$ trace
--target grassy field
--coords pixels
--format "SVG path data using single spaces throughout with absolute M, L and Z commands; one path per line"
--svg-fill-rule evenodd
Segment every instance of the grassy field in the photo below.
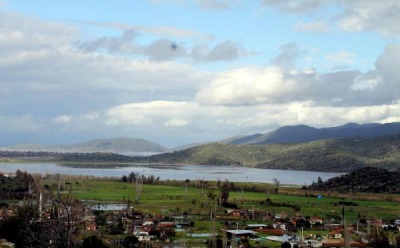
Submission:
M 160 185 L 144 185 L 140 204 L 133 204 L 135 208 L 151 213 L 164 214 L 181 214 L 182 210 L 190 214 L 197 214 L 201 215 L 208 214 L 210 207 L 205 207 L 209 201 L 206 195 L 207 191 L 192 187 L 188 187 L 188 196 L 186 201 L 184 198 L 185 187 L 168 186 Z M 330 215 L 340 215 L 343 206 L 337 203 L 343 199 L 327 197 L 320 199 L 313 197 L 297 196 L 282 194 L 270 194 L 254 192 L 230 192 L 230 201 L 235 202 L 241 207 L 260 209 L 270 210 L 276 213 L 280 213 L 284 212 L 292 215 L 296 213 L 292 208 L 261 205 L 260 202 L 265 201 L 268 196 L 273 203 L 286 203 L 299 206 L 301 214 L 305 216 L 318 216 L 326 219 Z M 134 202 L 136 198 L 136 193 L 132 184 L 119 182 L 96 180 L 98 181 L 87 181 L 87 185 L 83 192 L 79 180 L 77 185 L 75 181 L 69 184 L 72 188 L 74 196 L 80 199 L 94 200 L 100 202 L 118 202 L 130 200 Z M 358 217 L 359 213 L 366 218 L 372 217 L 383 218 L 388 220 L 397 218 L 400 213 L 400 203 L 387 201 L 359 200 L 345 200 L 358 204 L 358 206 L 345 206 L 346 216 L 346 220 L 353 223 Z M 225 210 L 221 208 L 217 208 L 220 214 Z M 242 201 L 242 196 L 245 200 L 243 205 Z M 215 204 L 210 205 L 215 209 Z

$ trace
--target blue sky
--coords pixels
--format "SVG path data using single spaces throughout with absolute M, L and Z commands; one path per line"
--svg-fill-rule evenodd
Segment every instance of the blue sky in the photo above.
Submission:
M 50 1 L 16 0 L 4 1 L 0 9 L 0 86 L 0 108 L 1 146 L 24 142 L 37 142 L 47 144 L 71 143 L 93 138 L 106 138 L 120 136 L 149 139 L 169 146 L 220 139 L 236 135 L 265 132 L 284 125 L 306 124 L 319 127 L 339 125 L 349 122 L 383 122 L 400 121 L 400 94 L 396 62 L 400 57 L 399 37 L 400 33 L 400 5 L 399 1 L 359 0 L 350 1 L 330 0 L 254 0 L 248 1 L 230 0 L 67 1 Z
M 326 55 L 343 51 L 347 51 L 356 55 L 354 64 L 347 66 L 352 69 L 367 70 L 373 68 L 373 62 L 382 51 L 385 44 L 396 39 L 385 37 L 374 32 L 344 32 L 339 29 L 336 22 L 332 21 L 342 8 L 329 5 L 315 11 L 295 14 L 278 12 L 276 9 L 264 6 L 259 1 L 248 1 L 228 10 L 204 10 L 200 8 L 192 1 L 185 3 L 181 1 L 59 1 L 36 1 L 30 0 L 6 2 L 5 8 L 9 10 L 39 17 L 50 21 L 65 22 L 78 26 L 83 29 L 87 38 L 106 36 L 117 36 L 121 34 L 121 30 L 95 27 L 87 24 L 80 24 L 79 21 L 84 21 L 108 23 L 118 23 L 156 27 L 161 26 L 172 27 L 195 31 L 204 35 L 214 37 L 213 42 L 231 40 L 242 43 L 246 48 L 257 53 L 252 56 L 246 56 L 239 61 L 211 65 L 202 63 L 195 64 L 194 66 L 210 70 L 217 70 L 249 64 L 254 64 L 264 66 L 270 64 L 270 59 L 279 53 L 278 46 L 295 41 L 303 51 L 304 57 L 309 56 L 315 59 L 312 64 L 299 59 L 298 66 L 311 66 L 324 70 L 324 66 L 340 64 L 323 60 Z M 325 20 L 331 32 L 325 33 L 315 33 L 294 31 L 294 26 L 300 22 L 307 23 Z M 137 39 L 141 42 L 145 43 L 160 38 L 154 35 L 141 33 Z M 183 38 L 176 38 L 175 42 L 194 42 Z M 312 49 L 317 49 L 321 52 L 317 54 L 310 53 Z

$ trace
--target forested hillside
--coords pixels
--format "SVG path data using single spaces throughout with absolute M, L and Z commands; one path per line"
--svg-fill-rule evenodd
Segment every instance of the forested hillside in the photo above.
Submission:
M 400 170 L 400 135 L 394 135 L 392 136 L 386 136 L 370 139 L 335 139 L 315 141 L 306 143 L 296 144 L 241 145 L 234 145 L 215 143 L 188 149 L 182 151 L 151 156 L 142 160 L 149 162 L 176 163 L 196 164 L 225 165 L 241 165 L 265 168 L 320 171 L 338 171 L 346 172 L 367 166 L 373 166 L 385 168 L 391 170 Z

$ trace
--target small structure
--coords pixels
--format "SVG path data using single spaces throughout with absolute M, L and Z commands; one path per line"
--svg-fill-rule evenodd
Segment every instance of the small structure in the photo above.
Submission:
M 279 229 L 286 230 L 286 225 L 284 223 L 280 222 L 277 222 L 273 224 L 273 226 L 275 229 Z
M 248 229 L 252 230 L 255 229 L 266 229 L 268 226 L 264 224 L 247 224 Z
M 86 224 L 85 226 L 85 230 L 88 231 L 95 231 L 97 227 L 95 223 L 89 223 L 91 224 Z
M 298 244 L 302 241 L 301 240 L 299 236 L 292 235 L 288 235 L 286 234 L 282 236 L 269 236 L 265 239 L 269 240 L 283 243 L 286 242 L 290 243 L 291 245 Z
M 156 236 L 149 235 L 149 233 L 147 232 L 138 232 L 140 233 L 136 233 L 135 235 L 138 239 L 141 242 L 146 241 L 150 241 L 156 238 L 154 237 Z
M 176 224 L 173 222 L 160 222 L 157 227 L 160 228 L 168 227 L 172 228 L 176 227 Z
M 250 230 L 227 230 L 225 231 L 229 240 L 235 237 L 238 238 L 242 239 L 247 238 L 249 239 L 258 238 L 257 234 L 258 233 Z
M 341 239 L 342 237 L 342 235 L 341 230 L 334 230 L 328 234 L 328 238 L 331 239 Z
M 311 225 L 320 224 L 324 223 L 323 222 L 323 219 L 319 217 L 312 217 L 311 219 L 310 217 L 310 221 L 309 219 Z

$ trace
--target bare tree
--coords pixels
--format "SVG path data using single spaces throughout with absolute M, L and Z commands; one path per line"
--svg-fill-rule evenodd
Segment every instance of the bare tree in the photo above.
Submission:
M 141 199 L 141 195 L 143 187 L 143 178 L 137 178 L 136 181 L 136 188 L 135 186 L 136 192 L 136 202 L 139 203 L 140 203 Z
M 41 196 L 43 193 L 43 201 L 45 204 L 47 209 L 46 211 L 49 215 L 42 217 L 41 204 L 33 204 L 32 201 L 19 211 L 20 216 L 25 221 L 23 230 L 21 230 L 24 238 L 24 244 L 28 247 L 73 247 L 77 245 L 78 231 L 77 226 L 81 223 L 86 211 L 86 207 L 71 196 L 72 189 L 72 185 L 66 195 L 61 195 L 60 191 L 54 192 L 50 190 L 46 192 L 37 191 Z

